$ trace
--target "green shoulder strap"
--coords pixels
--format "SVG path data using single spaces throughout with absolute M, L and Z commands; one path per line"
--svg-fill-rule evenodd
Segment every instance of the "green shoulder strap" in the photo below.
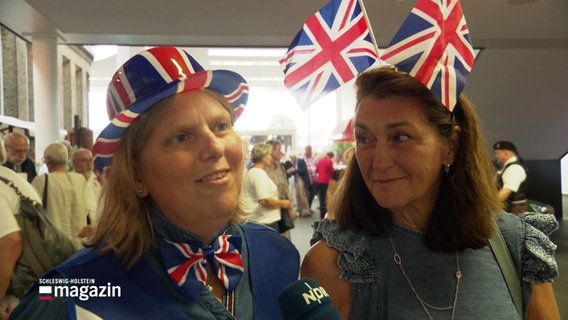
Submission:
M 496 233 L 489 241 L 490 246 L 503 274 L 514 303 L 521 318 L 523 318 L 522 303 L 522 293 L 521 282 L 514 263 L 511 256 L 506 243 L 498 227 L 496 229 Z

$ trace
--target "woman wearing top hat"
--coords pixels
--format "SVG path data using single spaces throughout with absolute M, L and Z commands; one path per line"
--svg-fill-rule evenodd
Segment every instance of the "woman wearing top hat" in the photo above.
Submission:
M 93 149 L 96 167 L 101 171 L 111 165 L 111 172 L 103 188 L 104 206 L 92 245 L 44 276 L 27 294 L 12 315 L 13 319 L 60 319 L 64 318 L 119 319 L 280 319 L 277 299 L 281 290 L 298 277 L 299 255 L 291 243 L 270 228 L 250 223 L 240 225 L 236 219 L 244 165 L 243 148 L 239 137 L 233 128 L 233 123 L 244 107 L 248 94 L 247 84 L 240 75 L 226 70 L 206 71 L 185 51 L 172 47 L 157 47 L 137 54 L 124 64 L 114 75 L 108 89 L 108 111 L 112 121 L 101 133 Z M 67 292 L 53 283 L 66 283 Z

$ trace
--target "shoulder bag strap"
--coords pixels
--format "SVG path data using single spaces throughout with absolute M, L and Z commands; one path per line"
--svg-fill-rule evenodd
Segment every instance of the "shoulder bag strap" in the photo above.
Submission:
M 489 239 L 489 244 L 503 274 L 514 303 L 519 314 L 523 319 L 522 304 L 522 295 L 521 282 L 513 261 L 505 241 L 499 228 L 497 226 L 495 235 Z
M 2 181 L 9 186 L 14 189 L 16 193 L 18 196 L 22 196 L 22 195 L 18 188 L 14 185 L 12 181 L 2 176 L 0 176 L 0 180 Z
M 47 209 L 47 197 L 48 179 L 48 174 L 45 174 L 45 178 L 43 194 L 42 201 L 43 207 L 46 211 Z
M 21 198 L 29 198 L 25 196 L 21 193 L 21 192 L 12 181 L 4 177 L 0 176 L 0 180 L 2 181 L 9 186 L 14 189 L 15 193 Z

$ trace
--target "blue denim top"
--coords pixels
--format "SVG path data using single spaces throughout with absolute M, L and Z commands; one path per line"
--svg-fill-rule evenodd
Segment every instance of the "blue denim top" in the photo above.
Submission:
M 370 236 L 365 232 L 342 229 L 333 221 L 319 221 L 314 223 L 315 236 L 324 238 L 329 246 L 339 251 L 338 264 L 341 270 L 340 277 L 352 282 L 352 298 L 349 319 L 429 319 L 413 291 L 393 258 L 393 249 L 388 237 L 379 238 Z M 455 310 L 455 319 L 520 319 L 499 267 L 489 246 L 477 250 L 468 249 L 458 252 L 459 265 L 462 273 Z M 418 295 L 429 304 L 440 307 L 452 306 L 456 285 L 456 254 L 432 252 L 426 245 L 423 232 L 394 224 L 390 235 L 394 245 L 401 258 L 403 267 Z M 528 302 L 531 283 L 550 282 L 558 273 L 558 269 L 554 256 L 555 245 L 549 240 L 548 235 L 558 228 L 558 224 L 554 217 L 547 215 L 527 213 L 519 217 L 509 214 L 504 214 L 497 219 L 509 248 L 518 267 L 524 286 L 524 305 Z M 451 319 L 451 310 L 441 311 L 427 308 L 434 319 Z

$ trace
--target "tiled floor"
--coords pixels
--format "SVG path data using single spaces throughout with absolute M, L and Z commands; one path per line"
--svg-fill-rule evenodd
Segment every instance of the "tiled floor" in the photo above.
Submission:
M 560 229 L 552 235 L 552 239 L 558 246 L 556 254 L 556 259 L 558 263 L 560 275 L 556 280 L 554 284 L 555 294 L 562 318 L 568 320 L 568 196 L 564 196 L 563 200 L 564 212 L 564 218 L 560 223 Z M 309 248 L 309 240 L 312 234 L 311 224 L 319 218 L 319 212 L 317 208 L 318 204 L 316 198 L 312 206 L 314 213 L 309 217 L 301 217 L 296 220 L 296 227 L 291 231 L 292 241 L 296 246 L 301 254 L 302 259 Z M 562 210 L 560 207 L 556 210 Z

